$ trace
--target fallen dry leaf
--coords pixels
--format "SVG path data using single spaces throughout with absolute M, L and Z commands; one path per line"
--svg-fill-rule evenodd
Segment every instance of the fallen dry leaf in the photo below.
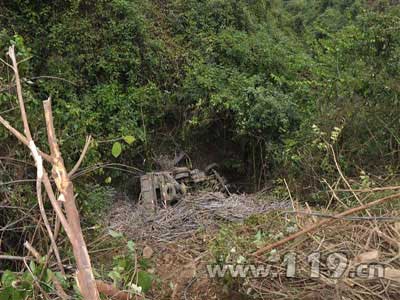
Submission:
M 378 261 L 379 257 L 379 251 L 377 250 L 373 250 L 371 251 L 365 252 L 358 255 L 354 258 L 353 263 L 354 264 L 368 263 L 371 262 Z
M 392 268 L 387 267 L 384 271 L 384 278 L 390 280 L 395 281 L 400 283 L 400 270 L 399 270 Z
M 153 249 L 148 246 L 145 246 L 143 250 L 143 257 L 147 259 L 151 258 L 154 253 Z

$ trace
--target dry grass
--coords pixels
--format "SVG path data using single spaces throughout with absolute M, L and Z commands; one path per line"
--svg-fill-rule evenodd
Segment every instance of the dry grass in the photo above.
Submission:
M 253 195 L 240 195 L 234 194 L 227 196 L 220 192 L 214 192 L 202 191 L 188 196 L 181 200 L 176 205 L 171 206 L 166 209 L 160 209 L 150 218 L 145 218 L 146 214 L 142 205 L 132 205 L 125 201 L 121 201 L 115 204 L 111 212 L 109 221 L 111 229 L 122 232 L 132 239 L 139 240 L 176 241 L 190 237 L 200 230 L 204 229 L 215 228 L 220 224 L 226 222 L 240 222 L 254 215 L 260 214 L 279 209 L 288 208 L 289 204 L 287 201 L 282 201 L 272 200 L 267 202 L 264 200 L 262 201 Z
M 350 185 L 330 187 L 327 207 L 312 208 L 299 202 L 288 193 L 290 200 L 278 201 L 270 197 L 254 195 L 233 195 L 229 197 L 217 192 L 199 192 L 188 197 L 176 205 L 165 210 L 160 210 L 150 219 L 144 220 L 142 208 L 131 206 L 125 202 L 119 202 L 110 214 L 110 222 L 113 229 L 122 231 L 131 238 L 149 243 L 156 249 L 156 272 L 162 280 L 164 292 L 155 292 L 156 298 L 169 297 L 173 299 L 230 299 L 236 297 L 240 299 L 339 299 L 347 300 L 400 299 L 400 216 L 396 199 L 381 205 L 335 220 L 334 224 L 327 223 L 260 256 L 251 255 L 257 250 L 291 235 L 293 228 L 299 231 L 332 216 L 358 206 L 395 194 L 399 187 L 381 187 L 352 189 Z M 249 276 L 245 278 L 234 278 L 227 276 L 219 280 L 207 277 L 206 264 L 217 263 L 236 264 L 239 256 L 246 258 L 245 263 L 271 265 L 269 276 L 256 278 Z M 287 265 L 283 258 L 288 253 L 295 253 L 296 265 L 294 277 L 286 277 Z M 370 276 L 356 273 L 360 265 L 372 266 Z M 317 252 L 320 258 L 312 260 L 310 255 Z M 317 277 L 315 273 L 317 265 L 319 270 Z M 175 289 L 166 287 L 171 284 Z

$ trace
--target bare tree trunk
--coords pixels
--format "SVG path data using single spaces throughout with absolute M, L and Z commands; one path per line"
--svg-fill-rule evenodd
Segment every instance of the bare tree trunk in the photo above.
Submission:
M 78 283 L 83 296 L 87 299 L 98 299 L 98 293 L 95 280 L 93 274 L 90 259 L 81 229 L 79 212 L 76 206 L 73 184 L 69 177 L 68 173 L 65 167 L 57 141 L 54 128 L 51 102 L 50 98 L 49 100 L 43 101 L 49 146 L 50 146 L 51 155 L 54 159 L 52 172 L 52 176 L 61 195 L 60 194 L 59 200 L 63 201 L 67 220 L 70 226 L 73 236 L 71 241 L 77 265 L 77 273 Z
M 50 99 L 43 101 L 49 146 L 51 151 L 51 155 L 46 154 L 38 149 L 33 141 L 26 112 L 22 94 L 22 90 L 15 53 L 14 46 L 9 48 L 8 54 L 12 61 L 12 65 L 7 65 L 14 70 L 17 90 L 17 94 L 24 128 L 24 135 L 10 125 L 5 119 L 0 116 L 0 122 L 24 144 L 28 146 L 34 158 L 37 169 L 37 187 L 38 201 L 41 202 L 41 184 L 43 183 L 51 203 L 72 245 L 77 268 L 77 282 L 82 295 L 85 300 L 100 300 L 92 270 L 90 259 L 81 228 L 79 212 L 76 206 L 73 184 L 65 167 L 57 141 L 54 128 L 52 111 Z M 52 176 L 56 184 L 57 189 L 60 195 L 57 200 L 47 173 L 43 166 L 43 158 L 52 164 Z M 49 232 L 52 244 L 56 256 L 58 252 L 53 237 Z M 65 216 L 63 212 L 60 203 L 64 203 Z M 42 215 L 45 220 L 46 217 Z M 81 161 L 80 158 L 78 165 Z

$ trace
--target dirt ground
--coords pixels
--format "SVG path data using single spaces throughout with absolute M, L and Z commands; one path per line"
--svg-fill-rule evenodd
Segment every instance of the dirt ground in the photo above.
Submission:
M 132 240 L 140 243 L 144 251 L 143 255 L 151 257 L 153 267 L 147 271 L 154 274 L 158 281 L 153 287 L 150 296 L 154 299 L 190 299 L 194 300 L 207 299 L 246 299 L 239 294 L 225 288 L 221 282 L 208 276 L 206 264 L 214 259 L 209 251 L 209 245 L 215 238 L 221 222 L 236 222 L 247 218 L 252 215 L 286 207 L 288 202 L 269 201 L 261 203 L 254 195 L 241 195 L 233 194 L 229 196 L 219 192 L 202 191 L 192 195 L 188 195 L 179 205 L 163 210 L 159 210 L 150 222 L 142 218 L 143 212 L 141 206 L 122 199 L 115 203 L 110 213 L 109 219 L 110 229 L 123 233 Z

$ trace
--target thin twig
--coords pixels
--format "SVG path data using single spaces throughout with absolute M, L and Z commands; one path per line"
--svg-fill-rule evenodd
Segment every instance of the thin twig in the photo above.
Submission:
M 30 257 L 15 256 L 11 255 L 0 255 L 0 260 L 13 260 L 24 261 L 25 259 L 28 260 L 32 260 L 32 258 Z
M 386 187 L 369 188 L 365 189 L 335 189 L 335 191 L 342 192 L 348 192 L 350 191 L 364 193 L 368 193 L 380 191 L 385 191 L 400 190 L 400 186 L 390 186 Z
M 50 296 L 48 294 L 42 287 L 40 284 L 40 283 L 37 278 L 33 273 L 31 269 L 27 263 L 25 259 L 23 261 L 27 269 L 31 275 L 33 279 L 34 282 L 42 294 L 43 296 L 46 300 L 50 300 Z
M 284 179 L 284 181 L 291 203 L 293 210 L 297 210 L 296 209 L 293 197 L 292 196 L 290 189 L 287 183 L 286 179 Z M 296 220 L 296 224 L 299 225 L 300 225 L 299 221 L 297 216 L 295 216 Z
M 321 227 L 325 225 L 330 225 L 336 222 L 344 217 L 366 209 L 396 199 L 400 198 L 400 193 L 392 195 L 374 201 L 354 208 L 350 209 L 338 214 L 336 214 L 334 219 L 329 219 L 323 220 L 302 230 L 295 233 L 281 240 L 271 244 L 264 246 L 252 254 L 255 256 L 259 256 L 264 253 L 278 247 L 299 237 L 303 235 L 316 230 Z
M 68 237 L 71 238 L 73 237 L 71 228 L 67 220 L 55 195 L 50 181 L 48 175 L 46 171 L 44 171 L 43 178 L 43 183 L 45 187 L 47 193 L 54 210 L 56 213 Z
M 16 85 L 17 91 L 17 96 L 19 103 L 20 110 L 21 114 L 21 118 L 23 122 L 25 136 L 26 136 L 28 143 L 32 140 L 32 138 L 30 130 L 24 103 L 23 99 L 21 82 L 20 80 L 18 68 L 18 64 L 16 60 L 14 45 L 9 48 L 9 50 L 7 53 L 11 60 L 12 61 L 13 69 L 15 76 Z
M 12 65 L 8 64 L 7 62 L 0 58 L 0 62 L 1 62 L 7 66 L 12 69 L 14 69 Z
M 42 218 L 45 224 L 46 229 L 50 239 L 51 244 L 51 248 L 52 248 L 57 261 L 58 267 L 62 275 L 65 275 L 65 271 L 63 266 L 57 245 L 48 219 L 45 211 L 41 195 L 39 197 L 39 191 L 41 194 L 41 189 L 39 189 L 37 194 L 38 194 L 37 198 L 38 198 L 39 207 Z M 41 183 L 36 184 L 41 186 Z
M 37 261 L 38 262 L 40 262 L 41 258 L 41 256 L 37 250 L 27 241 L 24 244 L 24 246 L 34 257 Z
M 24 144 L 24 145 L 29 146 L 29 142 L 27 138 L 17 130 L 9 124 L 9 122 L 4 119 L 4 118 L 0 116 L 0 123 L 14 135 L 18 140 Z M 47 161 L 51 163 L 53 162 L 53 158 L 49 155 L 43 152 L 38 149 L 39 154 Z
M 337 160 L 335 152 L 332 146 L 332 145 L 329 144 L 333 157 L 335 165 L 340 176 L 352 193 L 360 205 L 363 205 L 363 203 L 356 193 L 353 191 L 351 186 L 345 177 Z M 366 211 L 369 216 L 371 216 L 370 212 L 367 209 Z
M 370 216 L 350 217 L 338 218 L 334 215 L 315 212 L 299 211 L 282 211 L 282 213 L 295 214 L 307 215 L 312 216 L 324 218 L 328 218 L 335 219 L 350 221 L 375 221 L 392 222 L 396 222 L 400 221 L 400 217 L 382 216 Z
M 81 153 L 80 157 L 75 165 L 70 171 L 68 174 L 68 176 L 71 176 L 78 170 L 86 155 L 86 153 L 90 145 L 92 139 L 90 135 L 87 138 L 86 136 L 86 141 L 83 149 Z
M 43 75 L 41 76 L 39 76 L 28 78 L 32 80 L 43 79 L 52 79 L 66 82 L 71 84 L 75 86 L 77 86 L 77 84 L 67 79 L 55 76 Z
M 55 277 L 53 273 L 52 276 L 51 280 L 52 280 L 56 290 L 57 294 L 61 299 L 66 300 L 71 298 L 65 293 L 65 292 L 62 286 L 56 277 Z M 41 256 L 37 250 L 27 241 L 24 244 L 24 246 L 34 257 L 39 264 L 41 261 Z M 42 272 L 46 270 L 46 268 L 44 267 Z

